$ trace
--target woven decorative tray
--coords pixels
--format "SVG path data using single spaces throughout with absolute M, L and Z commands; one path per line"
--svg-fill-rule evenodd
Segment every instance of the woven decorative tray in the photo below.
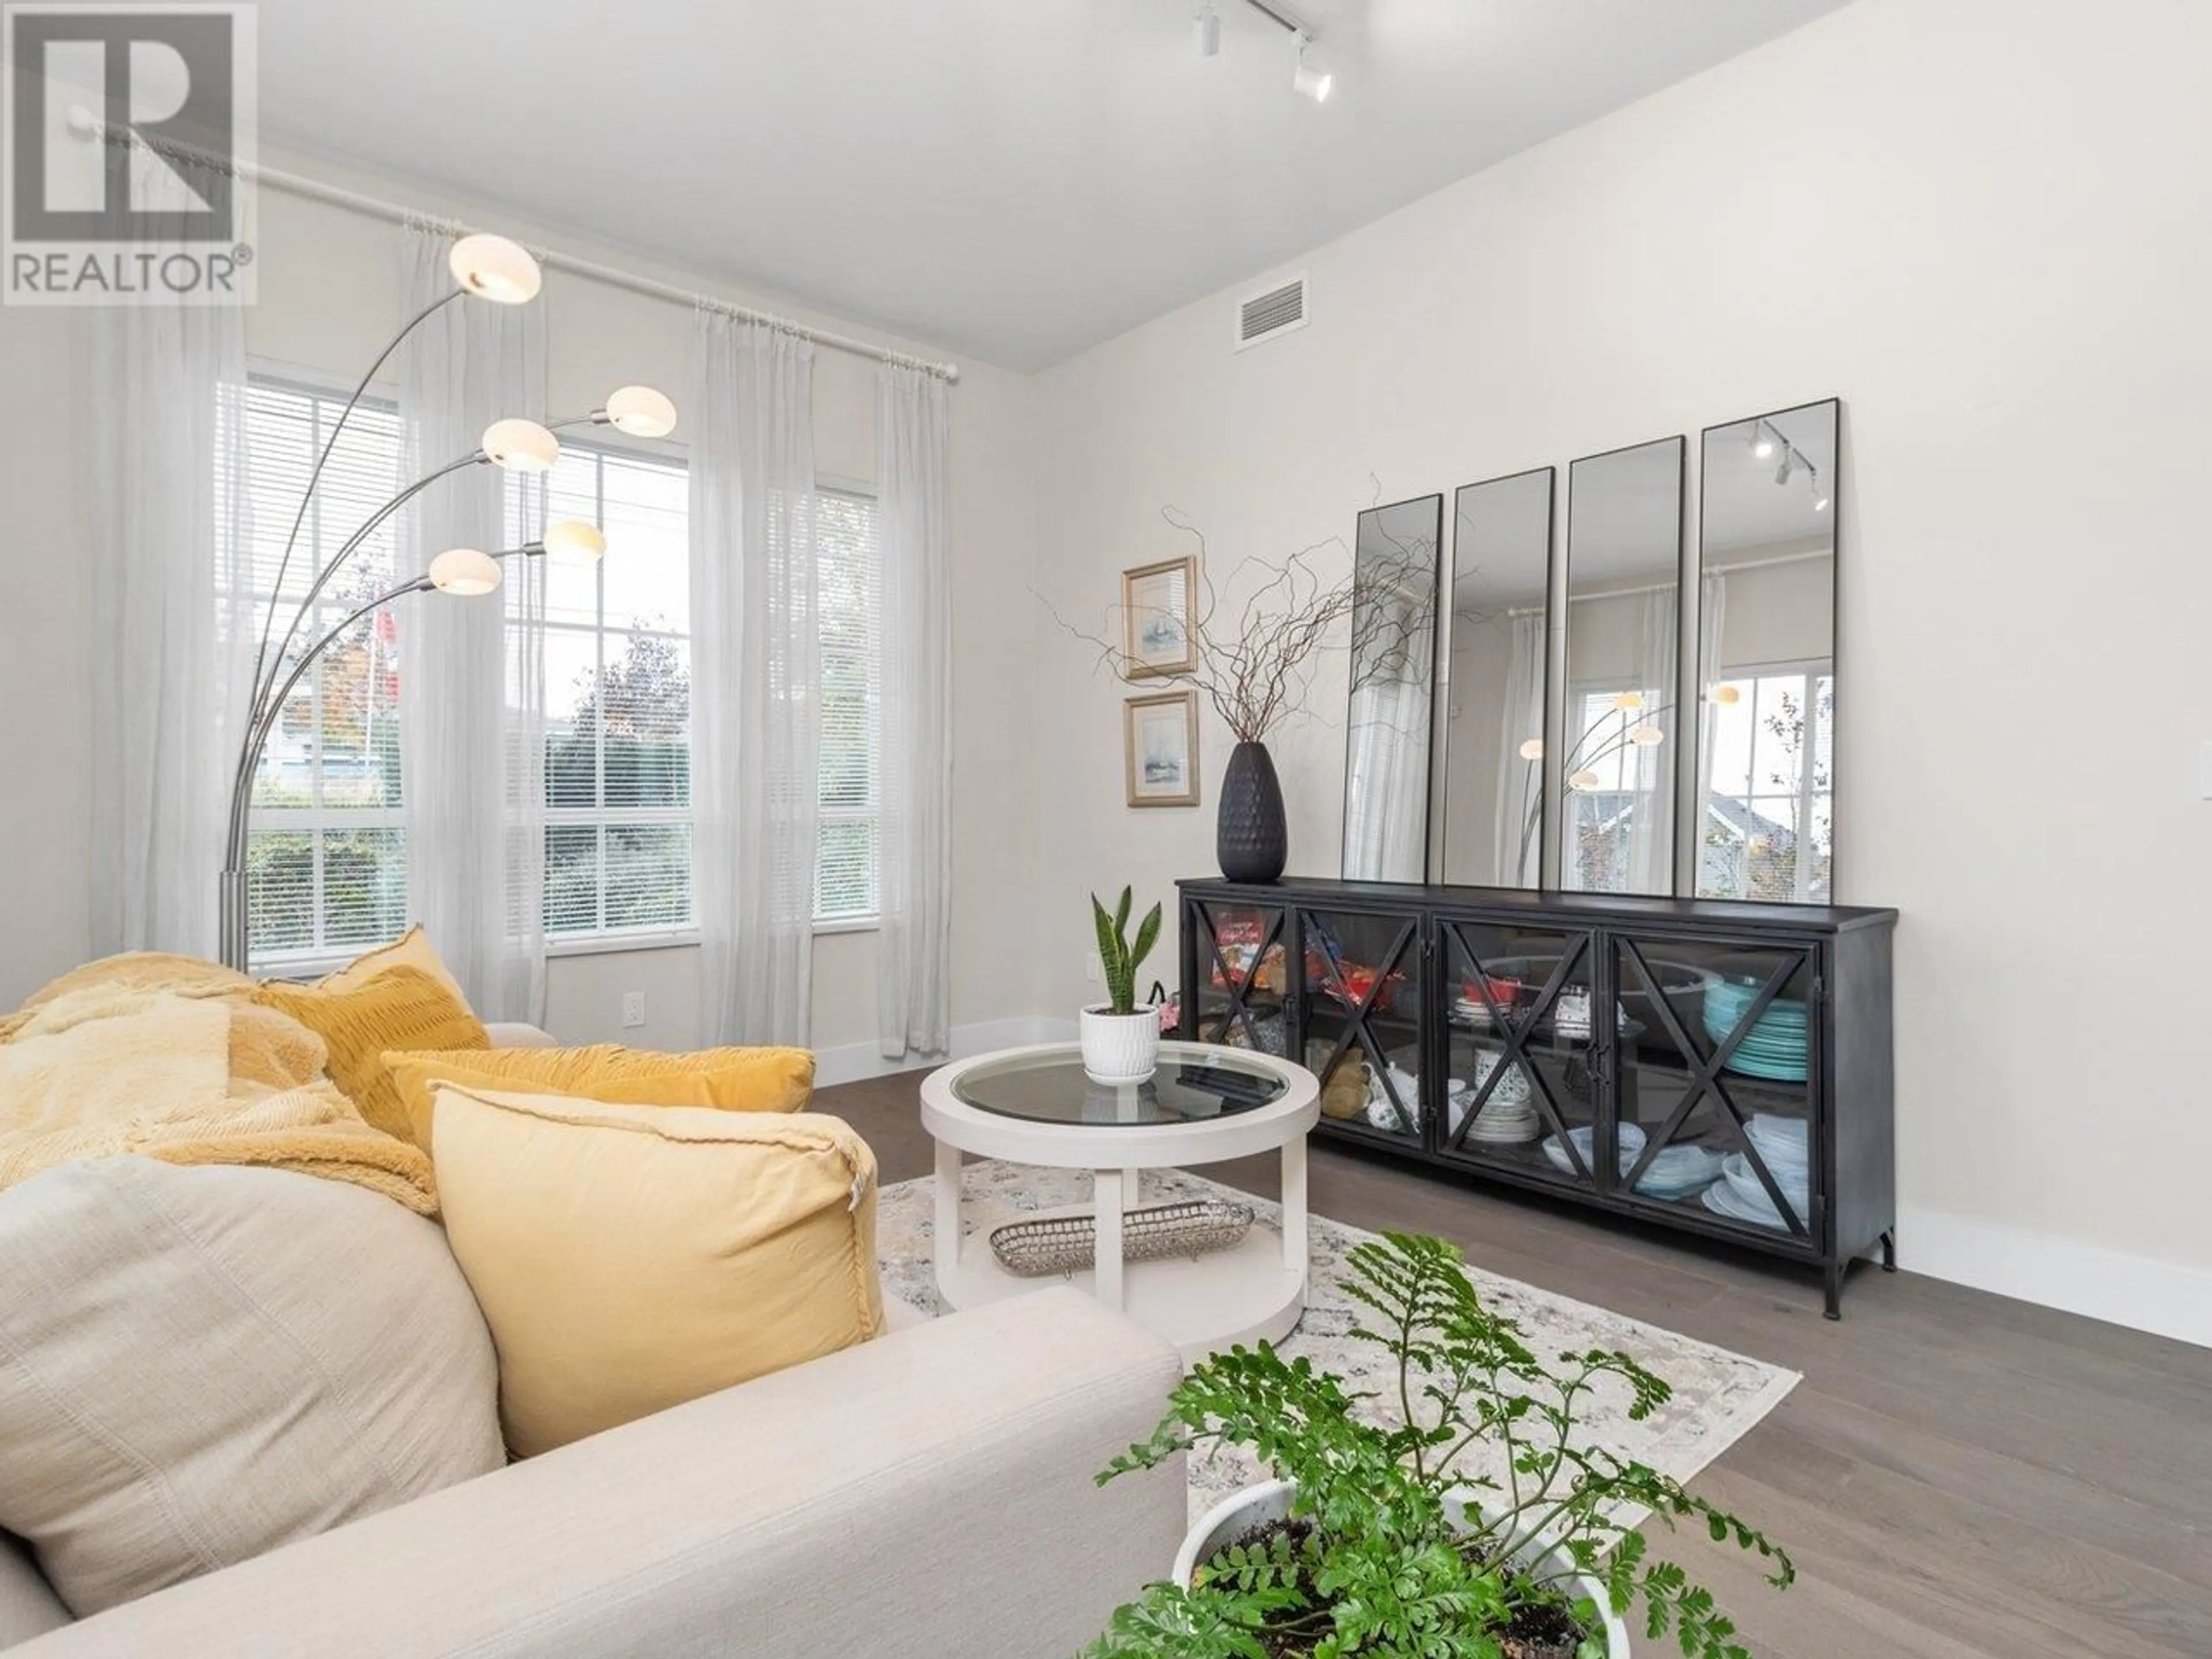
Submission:
M 1198 1200 L 1133 1208 L 1124 1214 L 1121 1256 L 1124 1263 L 1199 1255 L 1232 1248 L 1243 1239 L 1254 1218 L 1250 1208 L 1216 1200 Z M 1091 1216 L 1077 1216 L 1013 1222 L 992 1230 L 988 1239 L 994 1255 L 1008 1272 L 1024 1277 L 1063 1275 L 1093 1267 L 1096 1257 L 1096 1222 Z

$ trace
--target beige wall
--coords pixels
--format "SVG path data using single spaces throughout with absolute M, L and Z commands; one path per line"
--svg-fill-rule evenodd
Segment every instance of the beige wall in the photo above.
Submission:
M 1109 602 L 1117 568 L 1178 550 L 1156 514 L 1171 503 L 1208 532 L 1213 571 L 1350 532 L 1359 508 L 1838 393 L 1847 400 L 1842 550 L 1839 880 L 1846 900 L 1897 905 L 1900 1160 L 1910 1263 L 2212 1340 L 2212 1243 L 2199 1190 L 2212 1158 L 2212 1121 L 2185 1014 L 2205 953 L 2183 921 L 2212 914 L 2212 806 L 2197 799 L 2199 742 L 2212 733 L 2203 453 L 2211 453 L 2212 221 L 2212 9 L 2191 0 L 1863 0 L 1818 23 L 1452 187 L 1289 264 L 1310 272 L 1311 325 L 1252 351 L 1228 349 L 1230 292 L 1159 319 L 1048 373 L 1042 588 L 1071 614 Z M 1040 747 L 1041 910 L 1069 915 L 1085 887 L 1132 879 L 1146 898 L 1211 867 L 1211 813 L 1129 812 L 1120 805 L 1118 690 L 1050 630 L 1041 630 L 1040 690 L 1060 740 Z M 1281 744 L 1296 872 L 1335 869 L 1342 727 L 1341 665 Z M 1075 935 L 1041 963 L 1039 998 L 1066 1006 L 1082 993 Z M 1208 724 L 1203 781 L 1217 789 L 1226 738 Z M 2092 1037 L 2073 1015 L 2119 1018 Z
M 0 399 L 0 463 L 7 466 L 0 532 L 0 697 L 18 714 L 10 771 L 40 780 L 36 808 L 0 817 L 0 1006 L 87 955 L 88 695 L 100 647 L 89 609 L 88 333 L 84 313 L 0 309 L 0 381 L 37 395 Z M 1034 533 L 1032 380 L 966 362 L 954 392 L 955 860 L 956 926 L 952 1019 L 962 1026 L 1027 1015 L 1030 1001 L 1018 921 L 1030 839 L 1002 831 L 1029 812 L 1026 710 L 1003 690 L 1025 676 L 1031 646 L 1026 590 Z M 270 189 L 262 194 L 260 299 L 248 319 L 248 348 L 258 360 L 351 381 L 372 359 L 399 319 L 398 230 L 389 223 Z M 549 407 L 559 415 L 590 408 L 625 380 L 657 384 L 682 402 L 690 387 L 690 309 L 555 270 L 546 279 Z M 556 956 L 549 967 L 548 1021 L 564 1037 L 687 1047 L 701 1039 L 696 949 Z M 559 228 L 526 224 L 489 206 L 444 200 L 418 185 L 275 155 L 272 163 L 662 278 L 863 333 L 781 300 L 653 266 Z M 826 349 L 817 356 L 815 387 L 817 464 L 825 475 L 865 483 L 875 473 L 874 365 Z M 874 1043 L 875 937 L 867 933 L 825 935 L 817 941 L 815 1042 L 826 1050 Z M 619 1024 L 623 992 L 646 993 L 647 1024 L 626 1031 Z

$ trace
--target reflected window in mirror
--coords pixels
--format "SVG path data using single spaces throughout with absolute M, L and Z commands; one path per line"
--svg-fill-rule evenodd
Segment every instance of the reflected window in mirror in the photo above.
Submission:
M 1540 884 L 1543 820 L 1542 750 L 1548 631 L 1548 597 L 1555 471 L 1547 467 L 1462 487 L 1455 494 L 1443 778 L 1442 878 L 1449 884 L 1535 889 Z
M 1361 513 L 1355 539 L 1349 682 L 1342 875 L 1348 879 L 1420 882 L 1426 878 L 1434 679 L 1443 497 L 1433 495 Z
M 1679 749 L 1680 599 L 1684 440 L 1677 436 L 1577 460 L 1570 466 L 1564 727 L 1562 735 L 1559 886 L 1567 890 L 1666 896 L 1674 890 L 1674 830 Z
M 1839 404 L 1830 400 L 1708 428 L 1703 434 L 1699 580 L 1700 722 L 1696 864 L 1698 896 L 1817 903 L 1833 902 L 1835 665 L 1833 662 Z

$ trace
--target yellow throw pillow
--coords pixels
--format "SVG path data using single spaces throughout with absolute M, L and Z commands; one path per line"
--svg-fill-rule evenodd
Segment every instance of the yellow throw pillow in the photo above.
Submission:
M 450 1052 L 391 1052 L 383 1057 L 397 1082 L 409 1126 L 409 1137 L 427 1152 L 430 1148 L 434 1096 L 440 1085 L 456 1084 L 491 1090 L 519 1090 L 638 1106 L 683 1106 L 779 1113 L 804 1111 L 811 1103 L 814 1061 L 810 1050 L 775 1047 L 733 1047 L 672 1054 L 604 1044 L 573 1048 L 499 1048 Z
M 877 1164 L 868 1146 L 842 1121 L 824 1115 L 633 1106 L 446 1085 L 438 1101 L 433 1147 L 449 1243 L 482 1308 L 498 1350 L 501 1417 L 510 1449 L 528 1456 L 876 1336 L 884 1327 L 875 1254 Z
M 416 966 L 387 968 L 347 989 L 270 981 L 256 988 L 253 1000 L 288 1014 L 321 1036 L 328 1050 L 325 1071 L 369 1124 L 402 1139 L 409 1139 L 409 1118 L 396 1081 L 382 1059 L 387 1050 L 489 1048 L 489 1036 L 451 984 Z
M 333 993 L 357 990 L 382 972 L 398 966 L 418 969 L 442 983 L 467 1007 L 465 993 L 432 945 L 422 927 L 417 923 L 394 942 L 366 953 L 347 967 L 316 981 L 315 988 Z

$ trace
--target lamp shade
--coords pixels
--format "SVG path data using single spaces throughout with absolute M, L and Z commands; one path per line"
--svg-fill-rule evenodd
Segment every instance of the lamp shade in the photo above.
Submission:
M 490 234 L 476 234 L 457 240 L 449 255 L 449 268 L 465 292 L 501 303 L 522 304 L 535 297 L 541 286 L 541 273 L 537 260 L 519 245 L 507 239 Z
M 547 526 L 542 538 L 544 545 L 549 554 L 597 559 L 604 556 L 606 545 L 605 537 L 599 529 L 586 521 L 573 519 L 554 520 Z
M 608 421 L 619 430 L 630 435 L 654 438 L 668 435 L 677 423 L 677 410 L 670 398 L 653 387 L 635 385 L 623 386 L 609 395 L 605 409 Z
M 560 454 L 559 441 L 550 429 L 533 421 L 512 416 L 495 422 L 484 431 L 480 445 L 487 459 L 503 468 L 521 472 L 537 472 L 550 470 Z
M 1593 770 L 1583 768 L 1571 775 L 1566 781 L 1568 787 L 1579 791 L 1588 791 L 1595 789 L 1600 782 L 1599 774 Z
M 1523 759 L 1533 761 L 1541 760 L 1543 754 L 1543 739 L 1539 736 L 1528 738 L 1520 744 L 1518 752 Z
M 1663 742 L 1665 734 L 1662 728 L 1654 723 L 1644 722 L 1632 727 L 1627 734 L 1631 742 L 1640 746 L 1655 746 Z
M 441 553 L 431 561 L 428 572 L 432 584 L 440 592 L 459 597 L 473 597 L 489 593 L 500 586 L 503 574 L 498 562 L 483 550 L 469 548 L 454 548 Z

